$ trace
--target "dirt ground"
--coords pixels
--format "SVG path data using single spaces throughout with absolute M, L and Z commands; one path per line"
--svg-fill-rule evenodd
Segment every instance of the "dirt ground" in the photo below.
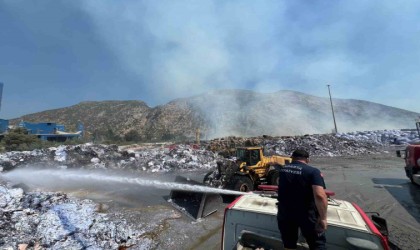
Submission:
M 356 203 L 367 212 L 377 212 L 387 220 L 390 233 L 389 238 L 396 246 L 402 249 L 420 249 L 420 187 L 413 185 L 405 175 L 403 168 L 403 160 L 394 156 L 394 152 L 390 150 L 389 154 L 350 157 L 318 158 L 311 159 L 311 164 L 320 168 L 324 175 L 327 187 L 336 193 L 335 198 L 341 199 Z M 213 224 L 209 221 L 222 219 L 221 213 L 212 218 L 208 218 L 192 227 L 208 230 L 197 239 L 185 244 L 178 249 L 220 249 L 221 222 Z
M 335 198 L 354 202 L 367 212 L 377 212 L 387 220 L 390 233 L 389 240 L 401 249 L 420 249 L 420 187 L 413 185 L 405 175 L 403 168 L 404 163 L 402 159 L 395 156 L 394 150 L 390 150 L 388 154 L 347 157 L 327 157 L 311 159 L 311 164 L 321 169 L 324 175 L 327 187 L 336 193 Z M 195 250 L 202 249 L 220 249 L 221 230 L 223 215 L 223 208 L 227 205 L 222 203 L 218 212 L 197 222 L 191 220 L 184 216 L 168 221 L 163 230 L 156 233 L 156 238 L 160 243 L 158 248 L 185 249 Z M 205 173 L 200 172 L 183 174 L 189 177 L 200 181 Z M 160 207 L 165 210 L 168 208 L 163 198 Z M 152 213 L 158 213 L 155 209 Z M 142 213 L 144 219 L 144 209 Z
M 395 157 L 394 151 L 387 154 L 359 157 L 346 157 L 313 159 L 312 164 L 319 167 L 324 174 L 326 182 L 327 188 L 334 191 L 337 198 L 357 203 L 365 212 L 377 212 L 383 217 L 387 219 L 390 234 L 388 239 L 401 249 L 420 249 L 420 187 L 413 185 L 405 175 L 403 167 L 404 163 L 402 159 Z
M 402 249 L 420 249 L 420 187 L 412 185 L 405 175 L 403 168 L 403 160 L 395 156 L 394 150 L 390 150 L 388 154 L 348 157 L 333 157 L 311 158 L 311 164 L 321 169 L 325 178 L 327 189 L 334 191 L 336 198 L 356 203 L 367 212 L 377 212 L 388 221 L 388 226 L 390 233 L 389 239 L 398 247 Z M 221 232 L 224 207 L 228 204 L 220 204 L 217 212 L 203 219 L 196 221 L 192 220 L 176 210 L 167 202 L 169 191 L 152 188 L 129 185 L 96 185 L 84 186 L 78 185 L 77 189 L 68 185 L 56 188 L 80 198 L 88 198 L 104 205 L 104 212 L 111 214 L 115 211 L 122 212 L 123 217 L 135 225 L 147 225 L 148 237 L 152 238 L 157 242 L 156 249 L 188 249 L 192 250 L 205 249 L 220 249 Z M 157 178 L 163 181 L 171 181 L 175 179 L 175 174 L 154 174 L 145 176 L 149 178 Z M 178 174 L 201 181 L 205 173 L 201 171 Z
M 367 212 L 377 212 L 383 217 L 387 219 L 390 234 L 388 239 L 400 249 L 420 249 L 420 187 L 413 185 L 405 175 L 403 168 L 404 163 L 402 159 L 395 157 L 395 152 L 390 150 L 388 154 L 351 157 L 315 158 L 311 160 L 311 164 L 321 169 L 324 175 L 327 187 L 336 193 L 335 198 L 354 202 Z M 219 240 L 220 242 L 221 231 L 213 228 L 197 240 L 180 247 L 186 249 L 220 249 Z M 211 219 L 207 219 L 200 224 L 205 225 Z

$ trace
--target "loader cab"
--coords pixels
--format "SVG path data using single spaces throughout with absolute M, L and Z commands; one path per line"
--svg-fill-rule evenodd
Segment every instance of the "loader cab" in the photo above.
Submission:
M 242 161 L 240 162 L 245 162 L 247 166 L 253 166 L 257 164 L 257 163 L 261 161 L 261 148 L 237 148 L 236 152 L 236 156 L 237 160 Z

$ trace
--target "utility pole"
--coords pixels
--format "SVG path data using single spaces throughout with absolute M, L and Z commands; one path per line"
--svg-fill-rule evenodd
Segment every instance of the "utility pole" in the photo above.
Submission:
M 200 145 L 200 128 L 196 128 L 196 144 L 199 145 Z
M 336 122 L 335 117 L 333 106 L 331 94 L 330 90 L 330 86 L 329 84 L 327 85 L 328 89 L 329 95 L 331 107 L 332 113 L 334 124 L 335 129 L 335 133 L 338 133 Z

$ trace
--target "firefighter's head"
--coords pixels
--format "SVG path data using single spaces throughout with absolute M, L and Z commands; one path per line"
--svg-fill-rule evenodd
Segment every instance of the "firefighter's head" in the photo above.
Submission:
M 291 156 L 293 161 L 302 161 L 306 163 L 310 162 L 309 161 L 309 154 L 306 150 L 299 148 L 294 151 L 293 152 Z

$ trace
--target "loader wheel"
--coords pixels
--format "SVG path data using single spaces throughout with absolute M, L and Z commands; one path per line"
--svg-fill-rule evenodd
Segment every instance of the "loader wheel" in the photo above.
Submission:
M 205 175 L 203 179 L 203 183 L 207 185 L 211 185 L 212 179 L 214 179 L 210 177 L 214 172 L 215 171 L 210 171 L 212 172 L 209 172 Z
M 413 175 L 417 174 L 417 170 L 416 172 L 412 170 L 411 169 L 409 178 L 412 184 L 416 184 L 416 182 L 414 180 Z
M 245 176 L 238 175 L 234 175 L 231 180 L 230 182 L 229 189 L 244 192 L 254 191 L 254 186 L 252 181 L 249 177 Z
M 413 176 L 412 172 L 409 177 L 410 180 L 412 184 L 415 184 L 413 177 Z
M 279 172 L 277 170 L 273 170 L 275 171 L 270 172 L 268 177 L 268 181 L 270 185 L 278 185 L 279 183 Z

